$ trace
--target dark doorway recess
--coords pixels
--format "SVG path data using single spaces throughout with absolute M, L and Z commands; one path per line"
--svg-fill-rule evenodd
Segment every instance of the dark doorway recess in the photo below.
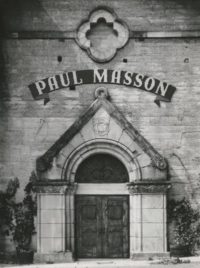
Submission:
M 96 154 L 91 156 L 90 156 L 83 161 L 78 168 L 77 173 L 76 171 L 75 181 L 81 183 L 121 183 L 128 182 L 129 178 L 128 173 L 125 167 L 121 162 L 120 160 L 113 156 L 108 154 Z

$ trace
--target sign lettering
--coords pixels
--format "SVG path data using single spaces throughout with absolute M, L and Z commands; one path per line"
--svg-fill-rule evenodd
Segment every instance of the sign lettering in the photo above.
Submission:
M 171 85 L 166 82 L 163 82 L 155 78 L 138 73 L 126 71 L 117 70 L 97 69 L 92 70 L 82 70 L 67 72 L 59 74 L 43 79 L 31 84 L 28 86 L 30 90 L 32 95 L 35 100 L 47 98 L 48 94 L 53 91 L 65 88 L 68 88 L 80 85 L 87 84 L 112 84 L 123 85 L 135 88 L 149 92 L 158 96 L 155 101 L 159 106 L 159 102 L 162 101 L 168 102 L 172 100 L 171 99 L 176 89 L 175 87 Z

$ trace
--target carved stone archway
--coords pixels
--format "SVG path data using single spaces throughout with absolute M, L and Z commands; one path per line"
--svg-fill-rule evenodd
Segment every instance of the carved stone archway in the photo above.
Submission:
M 63 167 L 62 174 L 62 180 L 66 180 L 69 182 L 74 182 L 74 177 L 77 169 L 79 165 L 82 161 L 88 157 L 93 154 L 102 153 L 107 153 L 112 155 L 119 159 L 125 166 L 129 174 L 129 180 L 132 181 L 137 180 L 141 180 L 141 168 L 138 161 L 136 155 L 135 157 L 129 148 L 128 148 L 124 145 L 120 143 L 113 140 L 103 139 L 97 139 L 99 140 L 94 140 L 88 141 L 82 144 L 73 151 L 66 159 L 66 161 Z
M 102 153 L 112 155 L 120 160 L 127 169 L 129 177 L 129 182 L 120 184 L 117 186 L 106 184 L 110 194 L 114 194 L 129 195 L 130 209 L 129 238 L 131 258 L 149 256 L 162 256 L 167 254 L 166 219 L 166 193 L 171 184 L 167 180 L 167 164 L 165 160 L 141 134 L 137 131 L 108 99 L 107 91 L 102 88 L 96 91 L 96 99 L 84 114 L 80 116 L 70 128 L 37 160 L 36 164 L 39 180 L 36 186 L 38 193 L 38 232 L 37 236 L 38 246 L 36 257 L 40 260 L 65 261 L 72 261 L 75 252 L 74 241 L 74 198 L 76 194 L 86 194 L 88 188 L 74 182 L 75 175 L 79 166 L 85 159 L 94 154 Z M 105 194 L 105 187 L 94 187 L 90 185 L 90 189 L 94 195 Z

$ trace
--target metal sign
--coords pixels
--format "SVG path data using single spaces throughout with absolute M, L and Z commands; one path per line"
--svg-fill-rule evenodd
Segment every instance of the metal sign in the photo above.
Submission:
M 145 75 L 138 73 L 126 71 L 119 70 L 97 69 L 92 70 L 84 70 L 72 71 L 59 74 L 43 79 L 33 83 L 28 86 L 35 100 L 48 98 L 48 94 L 53 91 L 65 88 L 73 88 L 73 87 L 85 84 L 113 84 L 131 87 L 139 89 L 157 95 L 155 102 L 159 105 L 160 101 L 170 102 L 173 95 L 176 89 L 175 87 L 171 85 L 166 82 L 163 82 L 155 78 Z

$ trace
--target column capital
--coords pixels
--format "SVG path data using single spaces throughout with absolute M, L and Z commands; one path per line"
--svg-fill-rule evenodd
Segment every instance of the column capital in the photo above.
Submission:
M 42 193 L 57 194 L 75 194 L 77 187 L 77 183 L 70 183 L 66 181 L 53 181 L 47 180 L 45 181 L 39 181 L 34 184 L 35 191 L 38 193 Z
M 171 183 L 169 181 L 147 180 L 142 180 L 140 181 L 135 181 L 127 183 L 127 188 L 128 190 L 131 195 L 135 194 L 150 193 L 166 193 L 168 189 L 172 188 L 171 187 Z

